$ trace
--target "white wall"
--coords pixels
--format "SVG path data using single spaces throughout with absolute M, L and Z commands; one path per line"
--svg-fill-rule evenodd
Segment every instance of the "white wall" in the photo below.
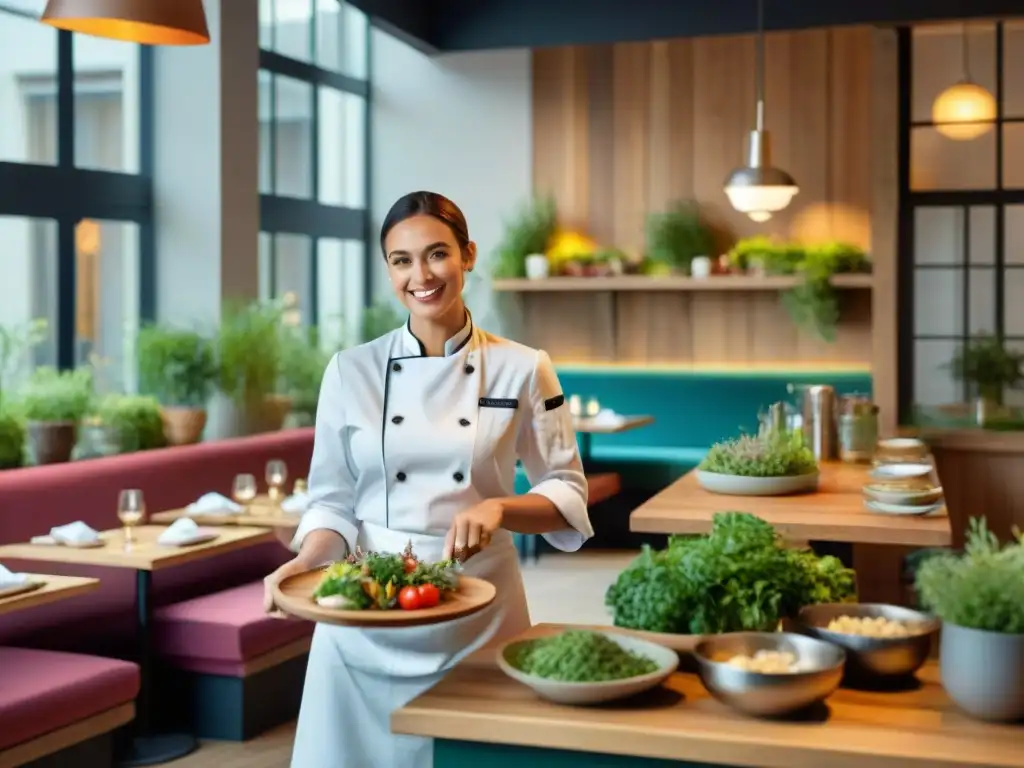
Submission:
M 375 236 L 388 209 L 402 194 L 419 189 L 436 191 L 456 201 L 467 217 L 471 237 L 477 242 L 480 255 L 477 271 L 482 277 L 490 274 L 489 258 L 501 234 L 503 218 L 530 196 L 532 180 L 532 117 L 530 52 L 526 49 L 463 53 L 429 58 L 380 30 L 374 30 L 371 45 L 371 68 L 373 83 L 371 170 L 372 187 L 371 210 Z M 478 320 L 493 331 L 500 332 L 484 280 L 467 298 Z M 379 296 L 389 295 L 382 258 L 376 253 L 375 293 Z

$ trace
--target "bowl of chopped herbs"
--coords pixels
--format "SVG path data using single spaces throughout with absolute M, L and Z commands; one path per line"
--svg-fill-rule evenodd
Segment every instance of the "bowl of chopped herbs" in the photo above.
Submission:
M 549 636 L 511 641 L 498 650 L 498 665 L 505 674 L 531 688 L 541 697 L 560 704 L 579 705 L 595 704 L 629 697 L 658 686 L 676 670 L 679 658 L 676 652 L 657 644 L 622 634 L 581 629 L 568 629 Z
M 770 430 L 757 435 L 745 435 L 713 445 L 697 468 L 696 476 L 699 484 L 709 492 L 727 495 L 760 496 L 784 495 L 817 490 L 819 474 L 818 466 L 813 454 L 806 445 L 801 430 Z

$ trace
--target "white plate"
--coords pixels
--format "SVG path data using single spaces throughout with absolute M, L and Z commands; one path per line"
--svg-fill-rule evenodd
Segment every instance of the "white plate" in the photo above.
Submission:
M 943 491 L 941 487 L 919 490 L 865 486 L 863 492 L 866 499 L 870 501 L 901 506 L 931 506 L 942 502 L 943 496 Z
M 207 542 L 217 538 L 220 535 L 218 531 L 202 528 L 189 538 L 179 538 L 169 541 L 158 541 L 159 545 L 166 546 L 179 547 L 190 546 Z
M 864 504 L 865 508 L 872 512 L 880 514 L 912 516 L 925 516 L 939 511 L 945 508 L 944 502 L 941 502 L 926 506 L 913 506 L 907 505 L 889 504 L 877 501 L 865 500 Z
M 497 658 L 499 668 L 510 677 L 531 688 L 541 697 L 559 704 L 578 705 L 596 704 L 632 696 L 657 686 L 677 670 L 679 659 L 677 652 L 663 646 L 614 632 L 604 632 L 603 634 L 624 649 L 646 656 L 658 665 L 658 669 L 648 674 L 620 680 L 597 682 L 561 682 L 526 674 L 512 667 L 505 658 L 507 651 L 517 644 L 531 640 L 514 640 L 503 645 L 498 649 Z
M 727 475 L 697 469 L 697 481 L 706 491 L 726 495 L 753 496 L 772 496 L 792 494 L 817 490 L 819 473 L 796 476 L 772 477 L 754 477 Z
M 925 444 L 920 439 L 914 438 L 890 438 L 877 441 L 877 447 L 881 449 L 885 449 L 901 451 L 921 449 L 925 450 Z
M 880 465 L 871 469 L 870 478 L 882 481 L 905 480 L 927 477 L 932 473 L 933 468 L 930 464 L 916 463 L 898 463 Z

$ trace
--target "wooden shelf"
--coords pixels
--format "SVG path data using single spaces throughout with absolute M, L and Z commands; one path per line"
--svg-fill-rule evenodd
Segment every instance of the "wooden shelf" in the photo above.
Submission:
M 733 276 L 714 276 L 704 279 L 697 279 L 690 277 L 651 277 L 640 275 L 625 275 L 605 277 L 571 277 L 561 276 L 535 280 L 520 278 L 492 280 L 491 288 L 496 292 L 570 292 L 675 291 L 763 291 L 784 290 L 798 285 L 803 279 L 797 276 L 771 276 L 761 277 L 741 275 Z M 832 283 L 837 289 L 871 289 L 874 277 L 870 274 L 846 274 L 834 276 Z

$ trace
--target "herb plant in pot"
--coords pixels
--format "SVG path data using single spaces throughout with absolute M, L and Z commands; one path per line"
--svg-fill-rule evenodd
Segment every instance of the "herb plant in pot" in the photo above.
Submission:
M 331 357 L 330 353 L 321 348 L 317 329 L 292 329 L 282 338 L 280 386 L 281 391 L 289 397 L 291 409 L 285 424 L 291 427 L 305 427 L 314 425 L 320 385 Z
M 27 422 L 27 426 L 30 449 L 36 464 L 62 463 L 70 460 L 76 442 L 78 425 L 88 409 L 93 395 L 92 370 L 84 367 L 67 371 L 59 371 L 51 367 L 42 367 L 36 369 L 21 389 L 20 406 Z
M 922 606 L 942 620 L 940 659 L 942 683 L 951 699 L 968 714 L 982 720 L 1011 722 L 1024 719 L 1024 534 L 1015 530 L 1016 541 L 1002 546 L 983 519 L 973 518 L 969 524 L 964 552 L 935 554 L 919 565 L 915 583 Z
M 713 445 L 697 469 L 697 481 L 705 490 L 726 495 L 769 496 L 789 494 L 816 490 L 818 481 L 818 468 L 812 452 L 806 445 L 801 430 L 782 430 L 765 431 L 757 436 L 745 435 Z
M 98 401 L 91 413 L 92 421 L 110 432 L 112 444 L 116 446 L 114 453 L 126 453 L 163 447 L 167 444 L 160 403 L 153 397 L 143 395 L 123 394 L 108 394 Z
M 136 345 L 138 358 L 140 391 L 153 396 L 159 401 L 164 434 L 169 445 L 184 445 L 196 443 L 200 440 L 207 421 L 206 406 L 218 374 L 212 343 L 197 332 L 156 326 L 147 326 L 140 330 Z
M 1003 405 L 1005 389 L 1019 386 L 1024 378 L 1024 355 L 1007 350 L 1002 340 L 986 333 L 975 337 L 958 350 L 948 365 L 954 377 L 969 384 L 977 396 L 975 403 L 976 421 L 982 426 L 997 415 Z
M 0 404 L 0 470 L 18 468 L 24 464 L 24 449 L 26 437 L 26 431 L 24 422 L 20 413 L 8 403 L 4 402 Z

